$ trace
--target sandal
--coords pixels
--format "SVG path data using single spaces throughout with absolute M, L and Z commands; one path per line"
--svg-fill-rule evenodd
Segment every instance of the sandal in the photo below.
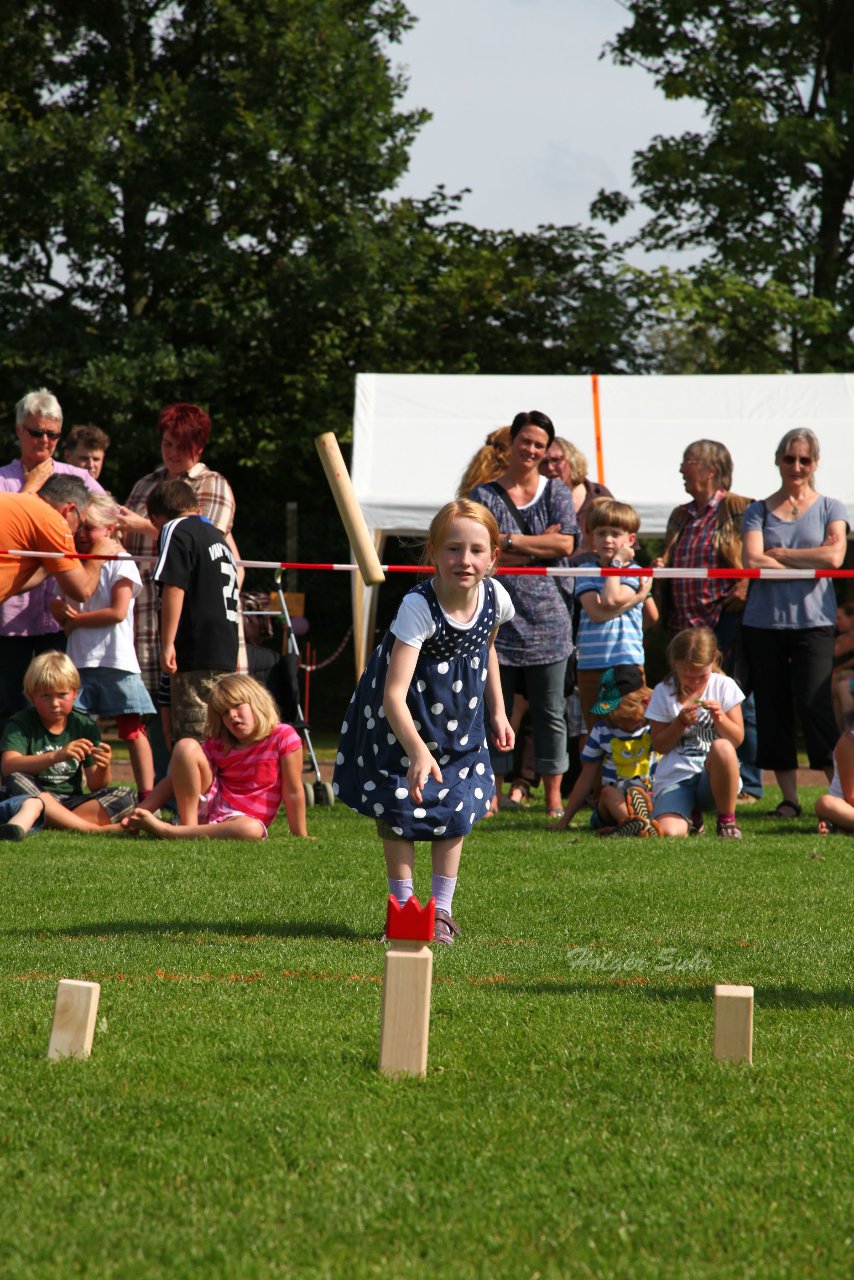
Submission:
M 767 815 L 779 819 L 791 820 L 802 816 L 802 806 L 798 803 L 782 800 L 773 811 Z M 783 812 L 788 809 L 791 812 Z
M 700 836 L 704 834 L 705 828 L 703 813 L 699 810 L 693 810 L 689 822 L 689 836 Z
M 448 912 L 438 907 L 435 912 L 434 933 L 433 944 L 453 945 L 455 941 L 455 935 L 460 936 L 461 932 L 459 927 Z
M 639 819 L 648 824 L 652 823 L 652 811 L 648 794 L 645 788 L 639 785 L 631 785 L 626 789 L 625 796 L 626 807 L 630 818 Z
M 564 815 L 564 809 L 557 807 L 559 808 L 550 808 L 546 810 L 546 816 L 548 820 L 561 819 Z

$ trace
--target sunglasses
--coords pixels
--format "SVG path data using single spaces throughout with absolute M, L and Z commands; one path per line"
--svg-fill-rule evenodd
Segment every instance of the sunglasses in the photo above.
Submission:
M 58 441 L 62 432 L 53 432 L 43 428 L 36 429 L 29 427 L 24 427 L 28 434 L 34 439 L 39 439 L 43 437 L 52 441 Z
M 814 464 L 813 458 L 806 456 L 800 456 L 788 454 L 782 456 L 782 462 L 786 465 L 791 466 L 799 463 L 806 467 Z

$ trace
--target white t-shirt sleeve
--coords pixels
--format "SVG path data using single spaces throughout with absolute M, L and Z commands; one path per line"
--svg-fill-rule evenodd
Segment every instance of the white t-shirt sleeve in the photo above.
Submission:
M 706 688 L 709 699 L 718 700 L 723 712 L 727 712 L 744 701 L 745 695 L 733 679 L 721 673 L 713 673 Z
M 123 578 L 129 581 L 132 587 L 132 598 L 136 599 L 140 594 L 142 589 L 142 583 L 138 567 L 134 561 L 127 559 L 123 559 L 112 562 L 114 569 L 112 579 L 113 583 Z
M 678 713 L 679 708 L 672 687 L 668 681 L 663 681 L 655 686 L 647 710 L 647 720 L 663 723 L 668 723 L 673 720 Z
M 500 626 L 506 622 L 511 620 L 515 615 L 515 607 L 509 594 L 500 581 L 496 579 L 493 579 L 496 601 L 497 625 Z
M 402 601 L 395 618 L 389 629 L 396 638 L 420 651 L 423 643 L 433 635 L 436 629 L 426 600 L 419 592 L 409 592 Z

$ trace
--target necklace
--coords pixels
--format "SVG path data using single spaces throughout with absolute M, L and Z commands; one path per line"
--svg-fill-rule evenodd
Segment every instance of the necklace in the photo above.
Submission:
M 789 498 L 790 509 L 792 517 L 797 518 L 800 513 L 800 507 L 794 498 Z

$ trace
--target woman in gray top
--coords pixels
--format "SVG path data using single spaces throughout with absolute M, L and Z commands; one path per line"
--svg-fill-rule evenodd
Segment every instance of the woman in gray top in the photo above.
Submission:
M 566 663 L 573 646 L 571 617 L 557 578 L 545 576 L 508 576 L 502 580 L 515 605 L 516 616 L 501 628 L 495 645 L 506 708 L 512 708 L 514 695 L 523 689 L 530 706 L 534 731 L 534 768 L 542 775 L 547 813 L 561 817 L 560 782 L 568 766 L 566 725 L 564 717 L 564 687 Z M 517 414 L 511 426 L 508 467 L 496 481 L 477 486 L 469 496 L 487 507 L 497 519 L 502 535 L 502 566 L 559 565 L 572 553 L 578 525 L 571 494 L 564 482 L 539 475 L 538 467 L 554 437 L 554 426 L 546 414 L 535 410 Z M 500 796 L 505 775 L 512 771 L 512 752 L 502 753 L 489 748 Z
M 764 768 L 775 770 L 783 798 L 773 815 L 782 818 L 799 817 L 794 706 L 796 702 L 811 767 L 824 769 L 831 778 L 834 748 L 838 734 L 831 703 L 831 680 L 837 602 L 832 579 L 753 581 L 744 612 L 743 633 L 748 653 L 756 701 L 758 728 L 757 762 Z M 832 569 L 843 565 L 848 527 L 844 503 L 817 493 L 813 480 L 819 459 L 819 443 L 813 431 L 798 427 L 785 434 L 774 457 L 781 476 L 781 486 L 765 500 L 748 505 L 743 518 L 743 561 L 750 568 Z

